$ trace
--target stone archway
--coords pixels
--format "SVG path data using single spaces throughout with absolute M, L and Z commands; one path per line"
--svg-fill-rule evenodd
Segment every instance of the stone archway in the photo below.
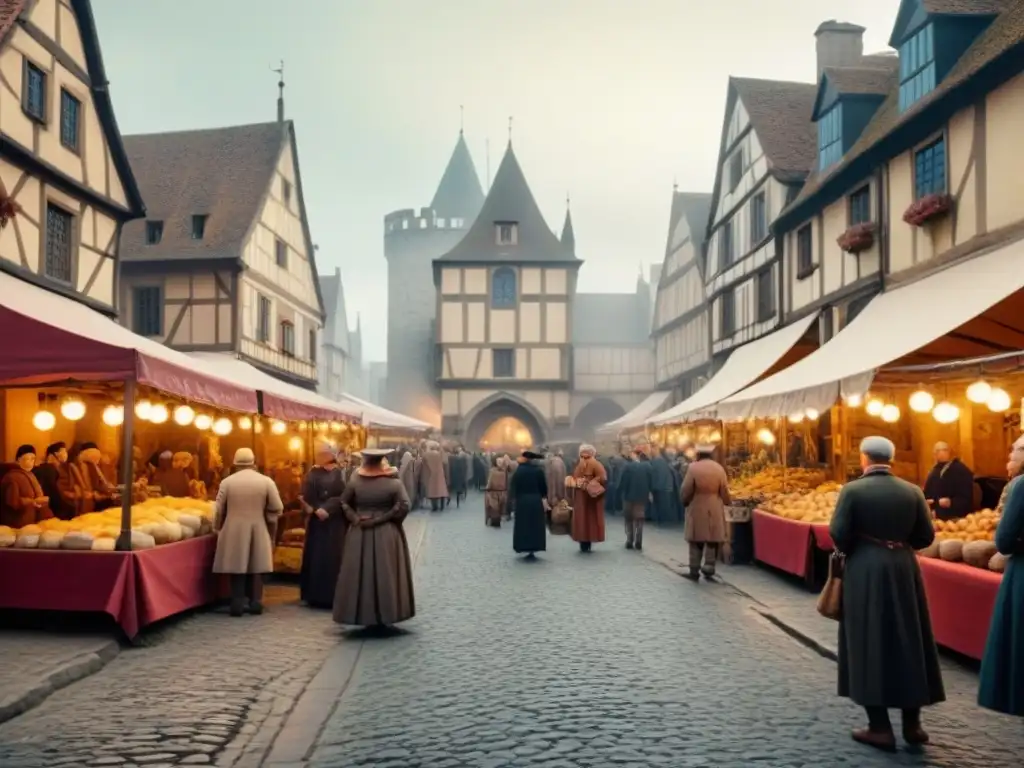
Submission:
M 609 398 L 601 397 L 590 401 L 580 409 L 573 422 L 572 431 L 574 435 L 587 440 L 593 438 L 598 427 L 625 415 L 626 411 L 620 404 Z
M 499 394 L 485 400 L 467 416 L 464 434 L 464 444 L 471 451 L 476 449 L 492 427 L 499 421 L 506 420 L 517 422 L 521 427 L 512 427 L 511 439 L 516 442 L 527 443 L 521 447 L 535 447 L 543 445 L 548 436 L 542 416 L 529 406 L 511 395 Z M 515 433 L 523 430 L 528 433 L 528 439 L 517 441 Z M 498 446 L 487 446 L 492 449 Z

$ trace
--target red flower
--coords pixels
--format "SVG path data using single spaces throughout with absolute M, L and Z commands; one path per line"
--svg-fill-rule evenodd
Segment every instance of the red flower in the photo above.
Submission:
M 5 228 L 8 223 L 13 217 L 21 212 L 22 208 L 18 202 L 12 196 L 8 195 L 5 187 L 0 182 L 0 229 Z
M 905 222 L 914 226 L 921 226 L 932 220 L 947 214 L 953 207 L 953 199 L 951 195 L 943 193 L 936 193 L 927 195 L 917 200 L 908 207 L 903 216 Z
M 875 236 L 875 224 L 872 222 L 864 222 L 852 226 L 837 238 L 837 243 L 843 251 L 854 254 L 861 252 L 869 248 L 874 244 Z

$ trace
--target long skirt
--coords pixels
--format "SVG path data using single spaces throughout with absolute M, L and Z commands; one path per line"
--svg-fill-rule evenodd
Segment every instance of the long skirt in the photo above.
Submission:
M 300 576 L 300 598 L 311 607 L 328 609 L 332 607 L 341 564 L 341 549 L 347 523 L 342 515 L 335 514 L 322 521 L 314 515 L 310 516 L 307 524 Z
M 507 493 L 503 491 L 487 491 L 484 498 L 485 510 L 485 523 L 492 526 L 499 527 L 505 511 Z
M 372 528 L 348 527 L 343 540 L 341 563 L 333 605 L 333 620 L 339 624 L 364 627 L 388 626 L 408 620 L 415 615 L 415 604 L 410 553 L 404 531 L 400 523 L 388 522 Z

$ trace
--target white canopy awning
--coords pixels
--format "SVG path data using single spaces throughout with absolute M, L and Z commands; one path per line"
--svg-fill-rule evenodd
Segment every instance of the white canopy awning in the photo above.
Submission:
M 432 430 L 432 426 L 425 422 L 390 410 L 349 394 L 343 393 L 341 398 L 362 410 L 364 422 L 367 426 L 398 430 L 424 432 Z
M 864 394 L 870 386 L 877 369 L 895 361 L 946 335 L 1024 287 L 1024 243 L 1022 239 L 928 276 L 916 282 L 878 295 L 844 328 L 826 344 L 793 365 L 719 403 L 719 416 L 730 421 L 754 417 L 784 416 L 811 408 L 822 411 L 832 406 L 841 395 Z
M 649 420 L 652 424 L 662 424 L 704 418 L 717 418 L 715 407 L 719 402 L 748 386 L 772 367 L 798 342 L 817 319 L 818 314 L 814 313 L 768 335 L 744 345 L 734 350 L 721 368 L 707 384 L 686 400 Z
M 619 418 L 603 425 L 598 428 L 597 433 L 619 433 L 626 430 L 644 427 L 648 418 L 662 409 L 671 397 L 672 393 L 668 391 L 655 391 L 628 412 Z

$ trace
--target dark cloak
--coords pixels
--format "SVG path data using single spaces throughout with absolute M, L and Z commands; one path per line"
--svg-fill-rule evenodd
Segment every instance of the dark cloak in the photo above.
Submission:
M 545 469 L 539 461 L 529 460 L 518 464 L 510 479 L 509 497 L 513 500 L 515 510 L 513 540 L 514 551 L 518 553 L 542 552 L 546 550 L 546 516 L 543 503 L 548 494 Z
M 310 514 L 307 523 L 300 578 L 301 599 L 312 607 L 331 609 L 340 568 L 342 543 L 347 523 L 344 515 L 339 511 L 322 521 L 314 514 Z M 303 484 L 302 495 L 305 502 L 314 510 L 324 506 L 327 502 L 340 496 L 346 487 L 342 468 L 335 465 L 330 468 L 315 467 L 309 471 Z

